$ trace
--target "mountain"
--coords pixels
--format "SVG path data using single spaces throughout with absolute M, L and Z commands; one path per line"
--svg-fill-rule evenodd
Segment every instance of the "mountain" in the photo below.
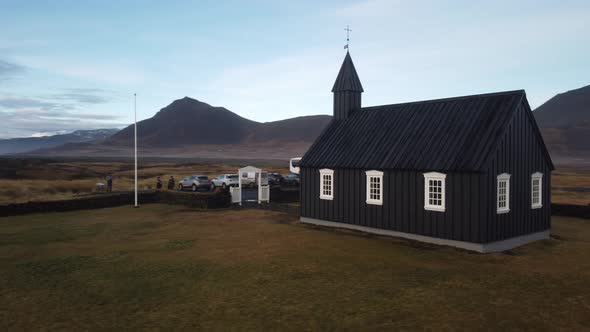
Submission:
M 20 153 L 28 152 L 40 149 L 45 149 L 60 146 L 69 143 L 76 143 L 96 141 L 104 139 L 112 135 L 118 131 L 118 129 L 97 129 L 95 130 L 81 130 L 70 133 L 43 137 L 31 137 L 23 138 L 1 139 L 0 142 L 0 155 Z
M 332 116 L 324 115 L 299 117 L 277 121 L 261 123 L 244 118 L 222 107 L 217 107 L 188 97 L 184 97 L 163 108 L 151 118 L 138 122 L 138 143 L 141 155 L 147 156 L 222 158 L 254 158 L 281 159 L 302 155 L 331 120 Z M 130 125 L 117 133 L 101 141 L 70 144 L 54 148 L 35 151 L 35 155 L 74 155 L 117 156 L 128 155 L 133 146 L 134 126 Z
M 588 86 L 558 94 L 537 108 L 533 113 L 542 133 L 545 142 L 553 158 L 558 162 L 562 161 L 567 163 L 573 160 L 583 160 L 588 161 L 590 158 L 590 84 Z
M 588 86 L 558 94 L 537 108 L 534 112 L 535 118 L 540 127 L 567 128 L 573 125 L 586 124 L 590 123 L 590 84 Z
M 331 120 L 333 116 L 323 115 L 317 115 L 313 116 L 305 116 L 292 118 L 278 121 L 262 123 L 255 127 L 247 139 L 247 142 L 307 142 L 311 144 L 316 139 Z
M 222 107 L 216 107 L 188 97 L 175 101 L 163 108 L 154 117 L 138 122 L 138 139 L 141 156 L 185 157 L 204 158 L 250 158 L 283 159 L 302 155 L 332 119 L 329 115 L 306 116 L 271 122 L 261 123 L 244 118 Z M 549 100 L 533 112 L 553 159 L 557 163 L 567 163 L 590 162 L 590 85 L 582 88 L 559 94 Z M 98 139 L 71 140 L 64 145 L 56 146 L 65 142 L 48 144 L 30 154 L 40 155 L 69 156 L 91 155 L 96 156 L 128 156 L 132 154 L 134 127 L 130 126 L 108 137 L 106 133 Z M 73 134 L 23 140 L 56 140 L 60 136 L 68 136 Z M 25 147 L 18 150 L 13 148 L 13 152 L 25 151 Z M 0 153 L 8 153 L 1 150 L 2 142 L 0 139 Z
M 240 143 L 257 124 L 256 122 L 243 118 L 222 107 L 215 107 L 191 98 L 186 97 L 175 101 L 160 111 L 154 117 L 138 122 L 138 138 L 143 146 L 156 147 L 175 147 L 192 144 L 231 144 Z M 134 127 L 131 125 L 104 141 L 105 145 L 129 145 L 133 141 Z
M 215 107 L 203 102 L 187 97 L 175 101 L 158 112 L 154 117 L 138 122 L 138 138 L 142 146 L 161 148 L 178 147 L 188 145 L 218 145 L 264 143 L 272 142 L 278 144 L 294 142 L 313 142 L 330 120 L 331 116 L 324 115 L 314 116 L 306 116 L 271 122 L 261 123 L 246 119 L 222 107 Z M 128 146 L 132 144 L 134 129 L 131 125 L 105 140 L 103 144 L 109 146 Z

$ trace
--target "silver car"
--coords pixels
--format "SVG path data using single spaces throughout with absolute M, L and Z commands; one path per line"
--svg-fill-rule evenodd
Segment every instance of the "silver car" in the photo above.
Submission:
M 225 174 L 218 176 L 211 181 L 212 182 L 211 186 L 214 190 L 215 187 L 220 187 L 224 189 L 228 187 L 237 187 L 239 183 L 239 181 L 238 174 Z
M 193 176 L 189 176 L 179 181 L 178 190 L 182 191 L 186 189 L 189 189 L 193 191 L 196 191 L 200 189 L 204 189 L 208 190 L 211 186 L 211 182 L 206 175 L 194 175 Z

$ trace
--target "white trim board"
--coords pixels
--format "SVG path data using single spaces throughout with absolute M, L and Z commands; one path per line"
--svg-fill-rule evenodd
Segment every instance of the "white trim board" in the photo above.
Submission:
M 446 174 L 442 173 L 434 172 L 430 172 L 426 173 L 423 173 L 424 179 L 424 209 L 430 211 L 445 212 L 446 210 Z M 440 181 L 441 185 L 440 186 L 441 189 L 440 204 L 430 204 L 430 181 Z
M 365 171 L 366 175 L 366 203 L 373 205 L 383 205 L 383 189 L 384 187 L 383 176 L 384 172 L 375 170 Z M 375 195 L 378 195 L 379 199 L 371 198 L 371 189 L 372 179 L 378 179 L 374 182 L 379 186 L 378 192 L 375 192 Z
M 500 252 L 512 249 L 531 242 L 550 238 L 550 230 L 547 230 L 539 232 L 511 238 L 495 242 L 485 243 L 476 243 L 431 237 L 415 234 L 401 232 L 343 223 L 328 221 L 305 217 L 301 217 L 300 222 L 307 224 L 330 227 L 350 229 L 368 233 L 395 237 L 413 240 L 428 243 L 459 248 L 482 253 Z
M 323 200 L 333 200 L 334 196 L 334 170 L 330 169 L 323 169 L 319 170 L 320 175 L 320 179 L 319 198 Z M 329 194 L 325 194 L 324 189 L 326 188 L 330 189 L 329 190 Z M 326 185 L 326 177 L 330 178 L 329 179 L 329 186 Z

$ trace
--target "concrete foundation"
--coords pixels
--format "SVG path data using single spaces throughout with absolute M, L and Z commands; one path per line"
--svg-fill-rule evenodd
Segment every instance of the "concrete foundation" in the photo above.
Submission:
M 408 239 L 422 242 L 454 247 L 482 253 L 500 252 L 512 249 L 525 244 L 536 241 L 550 238 L 550 230 L 543 231 L 507 239 L 501 241 L 486 243 L 476 243 L 452 240 L 432 237 L 395 231 L 343 223 L 328 221 L 304 217 L 300 217 L 301 223 L 330 227 L 349 229 L 363 232 Z

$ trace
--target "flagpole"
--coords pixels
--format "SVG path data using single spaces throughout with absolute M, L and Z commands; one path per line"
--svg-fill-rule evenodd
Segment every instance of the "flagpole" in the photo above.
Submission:
M 134 150 L 135 172 L 135 207 L 138 207 L 138 174 L 137 153 L 137 110 L 136 93 L 134 93 Z

